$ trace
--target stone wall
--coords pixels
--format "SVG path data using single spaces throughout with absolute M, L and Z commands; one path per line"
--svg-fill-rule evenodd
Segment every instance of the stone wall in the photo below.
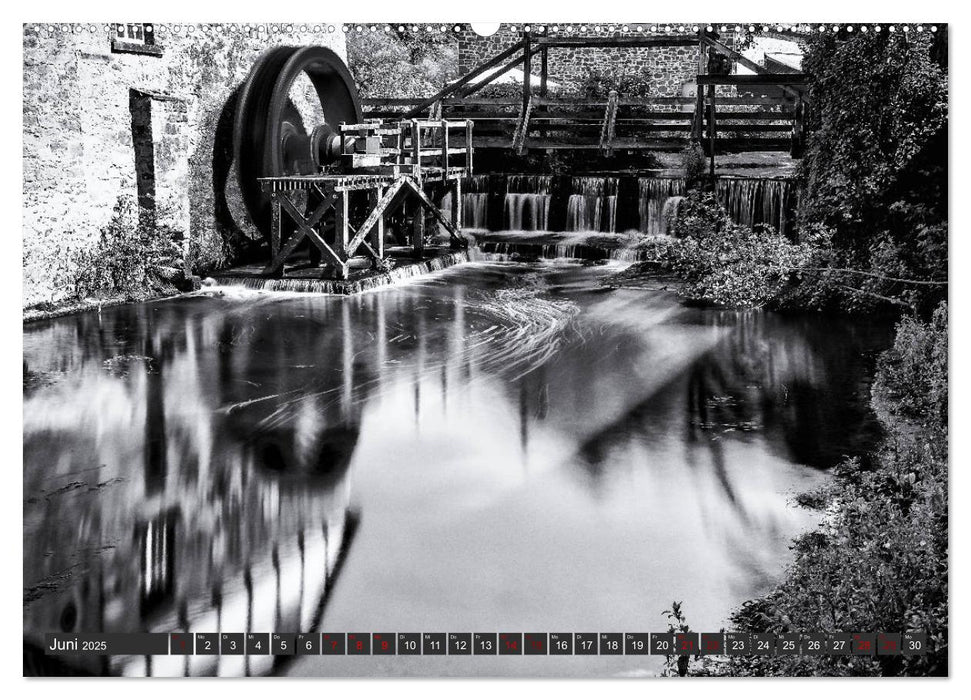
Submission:
M 284 25 L 264 25 L 265 32 L 233 25 L 184 25 L 157 28 L 153 47 L 120 40 L 104 25 L 25 25 L 23 29 L 24 68 L 23 79 L 23 305 L 60 301 L 67 296 L 78 253 L 94 248 L 104 227 L 114 223 L 135 228 L 138 224 L 139 204 L 152 204 L 159 223 L 185 234 L 186 250 L 191 246 L 202 269 L 225 263 L 228 242 L 241 235 L 255 235 L 240 199 L 230 162 L 233 95 L 259 54 L 271 45 L 325 45 L 346 57 L 343 33 Z
M 686 94 L 698 67 L 698 46 L 670 46 L 666 47 L 608 48 L 550 48 L 548 58 L 548 70 L 549 80 L 558 84 L 567 92 L 574 90 L 595 71 L 609 72 L 618 77 L 641 80 L 648 86 L 644 94 L 652 96 L 674 96 Z M 522 26 L 504 24 L 498 32 L 489 37 L 482 37 L 467 28 L 458 33 L 459 51 L 459 72 L 464 73 L 523 39 Z M 628 25 L 629 32 L 624 32 L 622 27 L 615 27 L 611 30 L 601 26 L 569 25 L 555 25 L 556 29 L 537 24 L 532 27 L 533 36 L 599 38 L 633 36 L 673 36 L 665 33 L 635 32 L 630 28 L 638 25 Z M 532 75 L 539 75 L 539 55 L 532 58 Z

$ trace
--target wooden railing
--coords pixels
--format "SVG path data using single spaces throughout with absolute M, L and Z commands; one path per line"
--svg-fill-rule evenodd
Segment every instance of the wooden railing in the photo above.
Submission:
M 368 114 L 370 121 L 360 124 L 340 124 L 340 152 L 345 165 L 352 169 L 370 168 L 371 172 L 397 175 L 402 173 L 409 174 L 421 179 L 424 170 L 434 169 L 436 174 L 447 173 L 459 167 L 471 176 L 473 167 L 473 122 L 467 119 L 447 120 L 385 118 L 380 121 Z M 378 145 L 374 148 L 358 150 L 356 140 L 378 139 Z M 462 136 L 454 140 L 449 133 L 461 130 Z M 461 166 L 455 166 L 455 156 L 461 156 Z
M 770 141 L 779 146 L 787 148 L 794 157 L 801 156 L 805 143 L 804 119 L 806 98 L 803 90 L 808 78 L 803 74 L 786 74 L 776 75 L 763 73 L 751 75 L 697 75 L 699 100 L 696 107 L 704 112 L 704 141 L 706 153 L 710 156 L 710 175 L 715 173 L 714 155 L 743 145 L 746 150 L 754 150 Z M 718 110 L 729 98 L 717 96 L 718 86 L 779 89 L 784 90 L 785 94 L 763 98 L 783 106 L 785 119 L 780 119 L 780 113 L 770 110 L 739 112 L 729 109 Z M 695 137 L 701 123 L 700 114 L 695 120 Z
M 709 103 L 704 100 L 700 133 L 696 133 L 696 97 L 674 97 L 631 98 L 618 95 L 615 101 L 580 98 L 544 98 L 531 96 L 524 118 L 520 101 L 515 98 L 489 98 L 445 100 L 440 104 L 443 118 L 453 120 L 467 119 L 475 122 L 473 143 L 476 148 L 511 148 L 520 152 L 527 148 L 600 150 L 606 153 L 621 150 L 680 150 L 694 137 L 709 150 L 710 140 L 704 126 L 710 119 Z M 735 150 L 791 150 L 791 135 L 796 127 L 798 101 L 787 97 L 731 96 L 716 98 L 718 137 L 714 147 L 720 152 Z M 365 115 L 392 119 L 401 117 L 418 100 L 365 100 Z
M 529 35 L 429 98 L 373 99 L 363 101 L 367 117 L 409 119 L 419 116 L 476 121 L 475 148 L 510 148 L 519 155 L 530 148 L 553 149 L 596 149 L 607 156 L 619 150 L 679 150 L 692 141 L 701 144 L 710 157 L 720 152 L 743 150 L 788 150 L 794 155 L 800 155 L 804 139 L 803 115 L 808 104 L 803 74 L 773 74 L 702 32 L 695 36 L 666 37 L 644 36 L 588 38 L 558 37 L 533 37 Z M 548 52 L 550 48 L 604 47 L 609 48 L 674 46 L 699 46 L 699 68 L 696 95 L 635 98 L 612 93 L 606 100 L 548 96 Z M 522 94 L 499 98 L 472 97 L 475 93 L 515 66 L 521 66 L 523 74 Z M 753 71 L 755 75 L 705 75 L 705 55 L 720 54 Z M 537 55 L 541 58 L 538 91 L 533 87 L 532 58 Z M 744 95 L 754 88 L 776 87 L 779 94 Z M 732 95 L 718 94 L 717 86 L 733 86 Z

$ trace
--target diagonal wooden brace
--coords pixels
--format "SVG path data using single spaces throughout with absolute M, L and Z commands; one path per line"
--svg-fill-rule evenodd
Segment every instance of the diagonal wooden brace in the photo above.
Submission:
M 346 253 L 348 257 L 352 256 L 370 231 L 385 214 L 393 210 L 394 206 L 401 201 L 404 183 L 408 182 L 408 178 L 402 178 L 390 186 L 367 217 L 346 247 Z
M 299 212 L 285 193 L 281 192 L 277 194 L 279 206 L 286 211 L 298 226 L 298 230 L 294 232 L 265 268 L 263 274 L 268 275 L 276 275 L 282 272 L 286 260 L 292 253 L 307 234 L 306 230 L 314 231 L 312 227 L 317 225 L 323 217 L 334 205 L 336 198 L 335 194 L 325 195 L 321 192 L 323 200 L 316 208 L 309 218 L 305 218 Z M 323 244 L 322 238 L 318 234 L 316 238 Z M 273 224 L 279 226 L 279 220 Z
M 366 255 L 371 258 L 374 263 L 377 264 L 382 260 L 382 257 L 376 249 L 369 243 L 365 237 L 358 248 L 363 247 Z M 348 226 L 349 231 L 356 235 L 356 233 L 352 227 Z
M 296 224 L 298 228 L 290 237 L 275 257 L 264 269 L 263 274 L 268 275 L 278 275 L 282 270 L 286 260 L 304 238 L 308 238 L 326 256 L 339 267 L 343 268 L 344 263 L 333 249 L 327 244 L 316 230 L 312 227 L 319 223 L 328 210 L 333 208 L 336 198 L 334 194 L 329 195 L 315 210 L 309 218 L 305 218 L 287 196 L 281 194 L 280 201 L 281 206 Z
M 409 178 L 406 183 L 411 192 L 417 196 L 425 208 L 430 211 L 449 233 L 452 240 L 464 245 L 468 242 L 458 233 L 456 228 L 436 205 L 431 201 L 422 188 L 422 187 Z

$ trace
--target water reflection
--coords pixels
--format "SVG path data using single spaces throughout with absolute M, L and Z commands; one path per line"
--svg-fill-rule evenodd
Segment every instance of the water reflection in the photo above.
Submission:
M 746 313 L 688 310 L 666 293 L 601 288 L 602 267 L 476 263 L 402 286 L 353 298 L 244 294 L 121 307 L 29 326 L 24 335 L 25 643 L 39 643 L 44 631 L 290 631 L 333 630 L 664 629 L 660 613 L 673 598 L 683 599 L 695 625 L 720 627 L 731 607 L 771 584 L 786 560 L 788 539 L 811 520 L 787 505 L 786 496 L 823 478 L 817 469 L 865 446 L 873 426 L 865 410 L 869 356 L 887 343 L 887 329 Z M 93 673 L 178 674 L 324 673 L 321 659 L 300 658 L 292 668 L 272 668 L 271 657 L 109 658 L 85 669 Z M 329 659 L 326 674 L 477 673 L 432 658 L 347 659 Z M 482 672 L 521 673 L 529 666 L 500 659 L 479 661 Z M 623 672 L 641 661 L 621 658 L 591 660 L 600 672 Z

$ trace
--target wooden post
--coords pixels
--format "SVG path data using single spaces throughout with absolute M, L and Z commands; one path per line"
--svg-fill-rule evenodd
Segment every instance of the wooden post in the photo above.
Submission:
M 421 203 L 416 201 L 415 204 L 415 210 L 413 218 L 413 230 L 412 235 L 413 255 L 416 260 L 421 260 L 423 256 L 424 244 L 425 222 L 425 211 Z
M 271 195 L 271 260 L 277 257 L 280 250 L 281 244 L 281 205 L 279 199 L 281 194 L 275 191 Z
M 421 177 L 421 136 L 419 123 L 417 119 L 411 120 L 412 130 L 412 154 L 413 162 L 412 173 L 420 185 Z
M 547 97 L 548 91 L 548 48 L 544 45 L 541 50 L 540 56 L 541 60 L 540 92 L 540 96 L 544 98 Z
M 531 40 L 529 32 L 524 32 L 523 45 L 524 49 L 523 64 L 523 93 L 522 97 L 523 113 L 527 111 L 531 93 Z
M 473 122 L 467 119 L 466 124 L 466 176 L 471 177 L 473 173 L 473 153 L 474 149 L 473 144 Z
M 374 245 L 372 246 L 380 258 L 384 259 L 384 241 L 385 235 L 383 213 L 374 227 Z M 371 207 L 376 207 L 383 196 L 385 188 L 379 185 L 373 191 L 370 198 Z
M 404 136 L 404 126 L 402 121 L 399 125 L 396 141 L 396 147 L 398 152 L 396 161 L 399 166 L 403 166 L 405 163 Z
M 447 177 L 448 164 L 449 134 L 448 122 L 442 118 L 441 122 L 442 136 L 442 159 L 443 177 Z
M 790 151 L 790 155 L 795 158 L 802 158 L 804 141 L 804 131 L 805 107 L 801 97 L 796 100 L 794 107 L 792 134 L 792 141 Z
M 346 279 L 348 270 L 347 262 L 348 258 L 349 228 L 349 191 L 339 192 L 339 197 L 335 211 L 335 243 L 336 253 L 341 262 L 337 266 L 336 275 L 338 279 Z
M 710 164 L 710 175 L 713 180 L 715 175 L 716 123 L 715 85 L 710 85 L 708 90 L 709 98 L 709 120 L 708 124 L 709 134 Z
M 608 97 L 601 134 L 600 148 L 602 155 L 611 155 L 613 151 L 612 142 L 615 134 L 616 122 L 616 116 L 618 105 L 619 96 L 616 90 L 611 90 Z
M 461 231 L 464 222 L 461 178 L 455 178 L 452 190 L 452 203 L 451 222 L 456 231 Z M 453 238 L 453 247 L 456 242 Z
M 540 96 L 544 101 L 548 94 L 548 47 L 544 44 L 541 49 L 540 54 Z M 544 140 L 548 135 L 546 129 L 539 129 L 539 137 Z M 539 109 L 540 114 L 545 116 L 549 109 L 543 104 Z
M 699 141 L 701 140 L 702 136 L 704 116 L 704 87 L 698 83 L 696 78 L 696 98 L 695 111 L 692 129 L 692 138 Z M 704 40 L 704 28 L 699 28 L 698 76 L 706 74 L 707 65 L 706 56 L 706 46 Z
M 424 241 L 425 215 L 421 204 L 416 204 L 413 220 L 412 242 L 413 256 L 420 261 L 423 255 Z M 418 120 L 412 120 L 412 134 L 413 174 L 417 188 L 422 188 L 421 157 L 421 132 Z

